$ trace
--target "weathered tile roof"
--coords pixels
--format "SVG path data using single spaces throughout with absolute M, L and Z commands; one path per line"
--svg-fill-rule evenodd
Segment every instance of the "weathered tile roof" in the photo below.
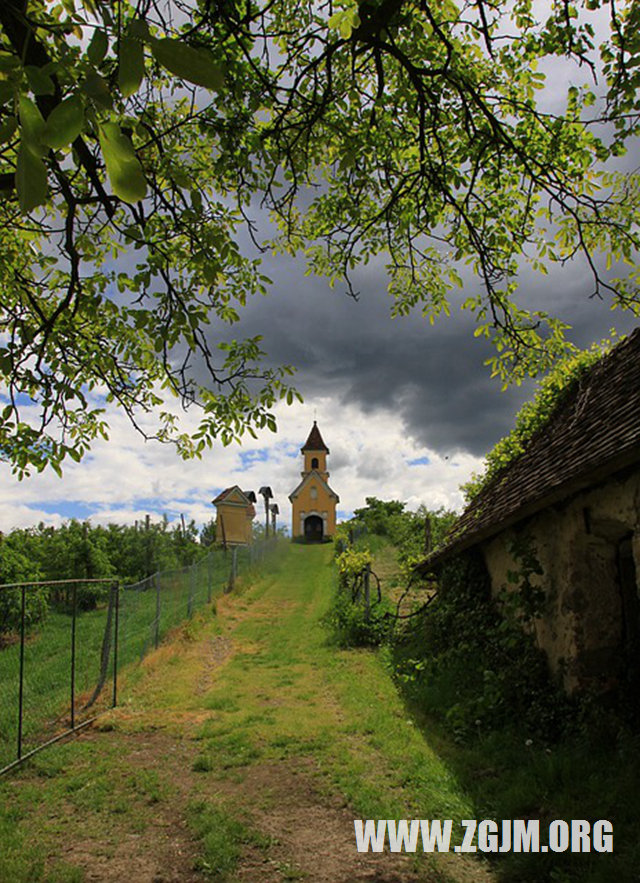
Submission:
M 417 567 L 424 572 L 453 553 L 470 547 L 544 508 L 603 480 L 615 472 L 640 462 L 640 327 L 626 338 L 590 369 L 559 404 L 549 422 L 532 436 L 524 453 L 499 473 L 474 499 L 454 526 L 445 545 Z
M 329 454 L 329 450 L 323 440 L 315 420 L 314 421 L 313 426 L 306 442 L 300 451 L 325 451 Z
M 250 498 L 247 497 L 246 493 L 241 490 L 238 485 L 235 485 L 225 489 L 211 502 L 216 505 L 222 502 L 228 498 L 234 491 L 238 493 L 243 499 L 242 501 L 248 503 L 250 502 Z

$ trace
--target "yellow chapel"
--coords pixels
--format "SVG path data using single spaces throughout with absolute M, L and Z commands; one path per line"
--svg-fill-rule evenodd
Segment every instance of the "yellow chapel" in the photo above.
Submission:
M 335 532 L 336 522 L 336 506 L 339 501 L 339 497 L 328 484 L 327 457 L 329 450 L 322 438 L 315 420 L 307 440 L 301 450 L 304 458 L 304 468 L 301 474 L 302 480 L 288 498 L 292 504 L 292 539 L 303 539 L 313 542 L 320 542 L 333 536 Z

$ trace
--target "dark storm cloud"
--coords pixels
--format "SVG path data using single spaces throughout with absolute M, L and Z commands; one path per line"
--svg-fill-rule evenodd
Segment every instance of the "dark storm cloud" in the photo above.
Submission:
M 333 396 L 338 420 L 340 404 L 356 404 L 366 412 L 389 408 L 402 420 L 407 432 L 420 443 L 445 455 L 461 451 L 483 456 L 512 426 L 515 412 L 532 393 L 532 383 L 502 392 L 500 381 L 491 378 L 483 362 L 492 351 L 487 343 L 473 337 L 474 317 L 455 309 L 432 326 L 418 314 L 392 320 L 383 269 L 369 268 L 359 281 L 361 297 L 357 303 L 337 287 L 332 291 L 323 280 L 305 276 L 301 265 L 289 259 L 268 259 L 264 269 L 274 282 L 269 296 L 253 300 L 242 314 L 239 331 L 244 335 L 262 334 L 270 364 L 292 363 L 298 370 L 294 383 L 311 406 L 315 397 Z M 573 321 L 572 339 L 582 347 L 605 335 L 615 319 L 622 332 L 632 327 L 632 320 L 623 314 L 611 314 L 607 304 L 588 297 L 593 286 L 584 269 L 567 267 L 546 277 L 523 272 L 522 287 L 523 300 Z

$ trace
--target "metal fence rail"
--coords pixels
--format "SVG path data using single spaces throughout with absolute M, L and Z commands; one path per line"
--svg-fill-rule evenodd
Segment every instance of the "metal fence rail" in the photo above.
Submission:
M 156 573 L 139 583 L 122 586 L 112 579 L 91 580 L 85 579 L 23 583 L 0 586 L 1 599 L 6 610 L 12 603 L 19 626 L 12 634 L 0 634 L 0 776 L 35 753 L 92 722 L 101 712 L 118 704 L 118 673 L 126 666 L 142 659 L 149 650 L 157 647 L 166 634 L 219 595 L 232 589 L 237 575 L 252 566 L 260 566 L 275 544 L 264 541 L 248 547 L 216 548 L 191 566 Z M 46 618 L 30 630 L 29 608 L 35 592 L 46 609 Z

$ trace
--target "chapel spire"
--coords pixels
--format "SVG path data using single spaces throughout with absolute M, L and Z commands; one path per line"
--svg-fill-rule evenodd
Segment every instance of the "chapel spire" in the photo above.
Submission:
M 313 451 L 318 452 L 323 451 L 327 454 L 329 454 L 329 450 L 323 440 L 320 432 L 317 426 L 317 422 L 314 420 L 313 426 L 305 443 L 301 450 L 303 453 L 307 451 Z

